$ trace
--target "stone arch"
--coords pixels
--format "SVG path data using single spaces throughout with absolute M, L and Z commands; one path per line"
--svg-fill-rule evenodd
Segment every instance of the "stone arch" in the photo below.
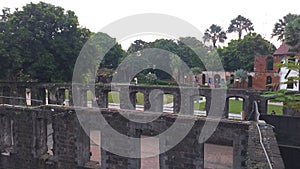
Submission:
M 226 97 L 226 102 L 225 106 L 224 113 L 223 117 L 225 118 L 229 118 L 240 119 L 241 117 L 241 112 L 246 112 L 248 111 L 248 107 L 247 102 L 248 104 L 248 99 L 245 98 L 245 96 L 239 95 L 230 95 Z M 243 103 L 240 105 L 239 101 Z
M 206 75 L 204 74 L 202 74 L 202 85 L 205 85 L 206 81 Z
M 210 99 L 205 95 L 201 95 L 201 94 L 199 95 L 195 95 L 191 96 L 193 103 L 192 102 L 194 110 L 195 111 L 193 111 L 195 115 L 206 116 L 207 116 L 209 109 L 210 104 L 207 101 Z
M 214 77 L 214 82 L 216 87 L 219 87 L 221 80 L 221 76 L 219 74 L 215 74 Z

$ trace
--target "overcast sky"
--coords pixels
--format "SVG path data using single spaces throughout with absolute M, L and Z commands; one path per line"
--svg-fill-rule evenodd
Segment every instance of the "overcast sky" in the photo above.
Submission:
M 266 0 L 214 0 L 152 0 L 150 1 L 136 0 L 74 0 L 43 0 L 46 2 L 63 7 L 67 10 L 74 10 L 79 19 L 80 25 L 86 27 L 95 32 L 99 31 L 103 27 L 117 20 L 130 15 L 146 13 L 158 13 L 171 15 L 177 17 L 186 21 L 193 25 L 203 32 L 212 24 L 216 24 L 222 26 L 226 31 L 231 20 L 239 15 L 239 14 L 249 19 L 253 22 L 255 31 L 273 43 L 278 47 L 281 44 L 275 38 L 271 39 L 270 36 L 275 23 L 284 16 L 289 13 L 300 14 L 300 2 L 297 0 L 274 0 L 270 1 Z M 39 2 L 39 0 L 0 0 L 0 7 L 11 7 L 9 8 L 21 7 L 30 2 Z M 238 36 L 231 36 L 232 38 L 236 38 Z

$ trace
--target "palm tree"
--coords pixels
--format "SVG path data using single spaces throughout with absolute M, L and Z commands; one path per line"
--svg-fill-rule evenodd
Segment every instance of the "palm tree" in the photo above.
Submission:
M 204 43 L 207 41 L 212 41 L 214 49 L 215 47 L 216 49 L 216 42 L 218 41 L 222 43 L 227 39 L 226 34 L 222 29 L 220 26 L 213 24 L 212 24 L 209 29 L 206 30 L 203 37 L 204 41 Z
M 298 17 L 300 16 L 298 15 L 289 13 L 288 15 L 287 13 L 287 15 L 282 18 L 284 19 L 278 19 L 280 20 L 276 23 L 275 24 L 273 29 L 273 33 L 271 34 L 272 36 L 271 35 L 272 39 L 274 36 L 278 36 L 278 40 L 284 41 L 285 39 L 285 34 L 287 25 L 293 21 Z
M 234 76 L 239 82 L 241 87 L 241 83 L 244 87 L 245 80 L 246 82 L 248 72 L 242 69 L 239 69 L 234 72 Z
M 231 23 L 229 27 L 228 28 L 227 32 L 230 33 L 234 32 L 238 32 L 238 36 L 240 40 L 241 39 L 242 33 L 242 31 L 251 32 L 249 31 L 254 31 L 254 28 L 252 22 L 248 19 L 240 15 L 238 15 L 236 19 L 231 20 Z

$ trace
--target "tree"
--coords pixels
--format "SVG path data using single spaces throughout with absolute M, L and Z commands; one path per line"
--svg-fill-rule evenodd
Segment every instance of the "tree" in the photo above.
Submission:
M 0 50 L 0 60 L 5 60 L 6 67 L 2 68 L 5 73 L 3 80 L 16 80 L 20 81 L 35 80 L 43 82 L 71 81 L 75 62 L 83 45 L 91 35 L 91 33 L 88 29 L 79 27 L 79 25 L 77 17 L 73 11 L 65 11 L 63 8 L 46 3 L 41 2 L 36 4 L 32 3 L 26 5 L 20 10 L 15 10 L 12 14 L 8 14 L 6 9 L 5 19 L 2 18 L 2 23 L 0 29 L 0 38 L 6 43 L 0 43 L 0 48 L 4 50 Z
M 224 43 L 226 39 L 227 39 L 226 34 L 222 29 L 220 26 L 213 24 L 212 24 L 209 29 L 206 30 L 203 37 L 204 41 L 204 42 L 211 41 L 212 41 L 213 47 L 216 48 L 216 42 L 218 41 L 222 43 Z
M 277 91 L 269 92 L 265 92 L 262 96 L 275 98 L 274 101 L 279 102 L 283 102 L 283 111 L 285 115 L 289 115 L 293 116 L 297 115 L 298 117 L 300 114 L 300 92 L 299 94 L 300 88 L 299 83 L 300 79 L 300 75 L 298 72 L 298 76 L 290 76 L 286 82 L 282 82 L 285 84 L 297 84 L 297 82 L 299 87 L 298 91 L 291 91 L 287 89 L 281 89 Z M 286 59 L 288 60 L 287 62 L 276 64 L 280 68 L 285 68 L 299 72 L 300 72 L 300 56 L 293 56 L 293 59 Z M 271 84 L 274 85 L 278 85 L 276 84 Z M 295 60 L 295 61 L 292 60 L 296 59 Z
M 289 13 L 288 15 L 287 13 L 287 15 L 282 18 L 284 19 L 279 19 L 277 23 L 274 24 L 273 33 L 271 35 L 273 39 L 274 36 L 278 36 L 278 40 L 284 41 L 285 40 L 285 36 L 286 28 L 289 24 L 291 22 L 298 17 L 300 16 L 298 15 Z
M 254 59 L 256 55 L 263 55 L 272 54 L 275 50 L 276 49 L 274 45 L 270 42 L 261 37 L 261 35 L 254 33 L 250 33 L 246 35 L 245 35 L 243 39 L 233 40 L 230 41 L 226 47 L 220 48 L 217 49 L 219 56 L 221 57 L 224 68 L 227 71 L 234 71 L 238 69 L 243 69 L 247 71 L 253 71 L 254 63 Z
M 299 17 L 295 19 L 286 26 L 285 35 L 284 33 L 285 39 L 285 43 L 291 46 L 293 48 L 289 49 L 295 52 L 300 52 L 300 17 Z
M 236 19 L 231 20 L 231 23 L 229 27 L 228 28 L 227 32 L 230 33 L 234 32 L 238 32 L 238 36 L 240 40 L 242 36 L 242 31 L 251 32 L 249 31 L 254 31 L 254 28 L 252 22 L 248 19 L 240 15 L 238 15 Z
M 246 80 L 248 75 L 246 74 L 248 74 L 247 71 L 246 71 L 242 69 L 239 69 L 234 72 L 234 77 L 239 80 L 240 85 L 240 87 L 242 83 L 243 84 L 243 86 Z

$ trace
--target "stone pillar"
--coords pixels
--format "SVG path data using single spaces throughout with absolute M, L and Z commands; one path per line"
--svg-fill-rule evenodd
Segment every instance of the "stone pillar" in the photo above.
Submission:
M 259 110 L 260 114 L 267 114 L 267 109 L 268 101 L 267 100 L 262 98 L 263 99 L 260 99 L 258 104 L 259 106 Z
M 205 110 L 206 110 L 207 115 L 208 115 L 210 111 L 211 101 L 211 97 L 210 96 L 206 96 Z
M 150 96 L 150 91 L 145 91 L 144 94 L 144 111 L 148 111 L 151 107 Z
M 224 112 L 222 117 L 224 118 L 228 118 L 229 116 L 229 102 L 230 98 L 226 98 L 226 104 L 225 102 Z
M 89 160 L 90 152 L 90 141 L 88 135 L 85 133 L 80 124 L 75 113 L 76 112 L 64 112 L 59 111 L 59 112 L 52 112 L 53 130 L 53 145 L 54 157 L 57 161 L 58 168 L 76 168 L 76 165 L 82 166 Z
M 204 144 L 198 142 L 199 132 L 198 130 L 198 132 L 194 129 L 192 129 L 187 137 L 186 137 L 178 144 L 170 150 L 166 152 L 160 154 L 160 169 L 178 168 L 199 169 L 204 169 Z M 163 139 L 160 139 L 160 148 L 161 150 L 163 146 L 168 146 L 168 143 L 167 138 Z
M 181 114 L 186 114 L 193 115 L 194 113 L 194 106 L 193 99 L 191 98 L 192 96 L 188 93 L 184 92 L 184 94 L 181 94 L 182 96 L 180 111 Z
M 130 93 L 129 89 L 125 87 L 124 87 L 120 89 L 120 107 L 121 109 L 125 109 L 134 110 L 136 105 L 136 94 L 134 93 Z
M 137 153 L 136 156 L 140 157 L 141 144 L 139 143 L 132 142 L 128 139 L 124 139 L 117 137 L 112 136 L 112 134 L 103 132 L 101 132 L 101 147 L 105 147 L 101 149 L 101 164 L 102 168 L 106 168 L 131 169 L 140 168 L 140 158 L 129 158 L 131 153 Z M 131 122 L 128 122 L 120 120 L 116 120 L 109 124 L 114 127 L 117 131 L 129 137 L 133 137 L 137 138 L 140 137 L 140 130 L 136 130 L 135 123 Z M 106 150 L 105 149 L 106 148 L 110 148 L 120 153 L 125 154 L 125 157 L 115 154 Z
M 108 108 L 108 92 L 106 91 L 100 90 L 102 91 L 96 91 L 96 97 L 98 98 L 97 103 L 100 109 L 101 108 Z
M 175 93 L 177 94 L 173 94 L 173 112 L 175 113 L 179 113 L 181 109 L 181 97 L 180 93 Z
M 149 111 L 156 112 L 163 112 L 163 91 L 155 89 L 156 90 L 152 90 L 149 95 L 150 106 Z
M 7 147 L 12 146 L 13 142 L 12 137 L 12 130 L 11 128 L 12 126 L 10 118 L 9 118 L 6 116 L 0 116 L 0 137 L 1 135 L 0 140 L 0 145 L 5 146 L 3 147 Z
M 237 168 L 242 169 L 246 168 L 247 152 L 247 145 L 248 141 L 247 136 L 246 138 L 247 133 L 242 133 L 246 131 L 239 131 L 241 132 L 240 134 L 236 135 L 235 136 L 233 139 L 233 168 Z

